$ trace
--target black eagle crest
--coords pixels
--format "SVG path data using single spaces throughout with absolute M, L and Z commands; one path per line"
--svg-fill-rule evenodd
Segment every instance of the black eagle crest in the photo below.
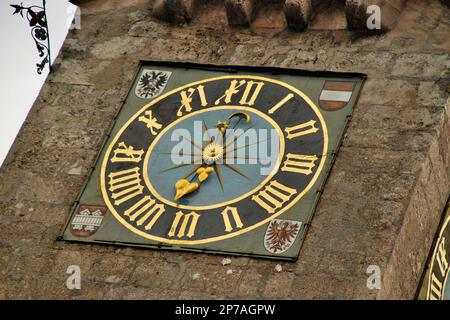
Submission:
M 138 85 L 138 93 L 141 97 L 146 98 L 150 98 L 155 96 L 159 94 L 161 90 L 166 84 L 168 80 L 169 76 L 165 73 L 161 72 L 149 71 L 151 72 L 145 72 L 140 79 Z

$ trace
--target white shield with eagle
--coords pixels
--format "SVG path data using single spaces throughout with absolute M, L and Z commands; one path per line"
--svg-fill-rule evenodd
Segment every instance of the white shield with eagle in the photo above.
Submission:
M 302 223 L 298 221 L 287 220 L 277 219 L 273 219 L 269 224 L 266 231 L 264 239 L 264 245 L 266 250 L 274 254 L 280 254 L 288 250 L 296 240 L 300 230 Z
M 144 69 L 139 79 L 135 89 L 135 93 L 139 98 L 146 99 L 150 99 L 156 97 L 161 94 L 164 90 L 172 73 L 168 71 L 156 70 Z

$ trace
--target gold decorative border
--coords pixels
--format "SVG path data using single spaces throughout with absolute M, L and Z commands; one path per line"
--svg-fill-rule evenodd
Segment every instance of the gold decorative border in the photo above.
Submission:
M 168 244 L 183 245 L 194 245 L 203 244 L 226 239 L 248 232 L 264 224 L 277 217 L 290 208 L 302 198 L 312 187 L 320 176 L 326 160 L 328 148 L 328 130 L 324 119 L 318 108 L 309 97 L 301 91 L 289 84 L 276 80 L 259 76 L 241 75 L 235 75 L 231 76 L 224 76 L 209 78 L 184 85 L 168 92 L 145 105 L 132 117 L 125 123 L 115 136 L 105 153 L 101 169 L 100 179 L 102 194 L 105 202 L 109 209 L 117 220 L 128 229 L 132 232 L 150 240 Z M 105 174 L 108 159 L 112 149 L 123 132 L 140 114 L 166 97 L 186 88 L 200 84 L 213 81 L 221 80 L 224 79 L 254 79 L 274 83 L 285 87 L 301 96 L 315 112 L 321 123 L 324 134 L 324 148 L 321 157 L 321 161 L 315 175 L 306 188 L 294 199 L 287 205 L 265 219 L 255 224 L 243 229 L 221 236 L 198 240 L 186 240 L 168 239 L 151 235 L 140 230 L 129 224 L 115 209 L 112 205 L 107 195 L 106 188 Z

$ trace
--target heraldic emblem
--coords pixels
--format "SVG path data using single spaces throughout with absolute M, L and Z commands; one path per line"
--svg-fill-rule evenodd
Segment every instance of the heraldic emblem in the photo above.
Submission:
M 144 69 L 140 77 L 136 86 L 135 93 L 138 97 L 144 99 L 148 99 L 153 98 L 161 94 L 165 88 L 172 73 L 168 71 L 154 70 Z
M 78 237 L 88 237 L 93 235 L 99 228 L 108 209 L 104 206 L 80 205 L 78 212 L 74 217 L 71 224 L 71 230 L 72 234 Z
M 346 107 L 350 101 L 351 98 L 356 87 L 356 81 L 326 81 L 321 92 L 319 100 L 319 104 L 322 109 L 329 111 L 336 111 Z
M 277 219 L 273 219 L 269 224 L 264 239 L 264 245 L 267 250 L 272 253 L 276 254 L 280 254 L 288 250 L 292 245 L 295 241 L 298 235 L 301 226 L 301 222 L 297 221 Z

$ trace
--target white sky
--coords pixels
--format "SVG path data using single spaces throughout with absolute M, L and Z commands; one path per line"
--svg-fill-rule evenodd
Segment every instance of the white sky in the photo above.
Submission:
M 25 7 L 33 5 L 42 6 L 42 0 L 0 0 L 0 39 L 1 43 L 0 50 L 0 167 L 3 162 L 40 90 L 48 75 L 48 64 L 41 75 L 37 74 L 36 63 L 41 62 L 35 43 L 31 36 L 31 29 L 24 13 L 24 19 L 19 14 L 11 15 L 14 11 L 10 4 L 21 4 Z M 66 0 L 47 0 L 47 14 L 51 45 L 51 55 L 52 61 L 56 58 L 66 36 L 76 8 Z

